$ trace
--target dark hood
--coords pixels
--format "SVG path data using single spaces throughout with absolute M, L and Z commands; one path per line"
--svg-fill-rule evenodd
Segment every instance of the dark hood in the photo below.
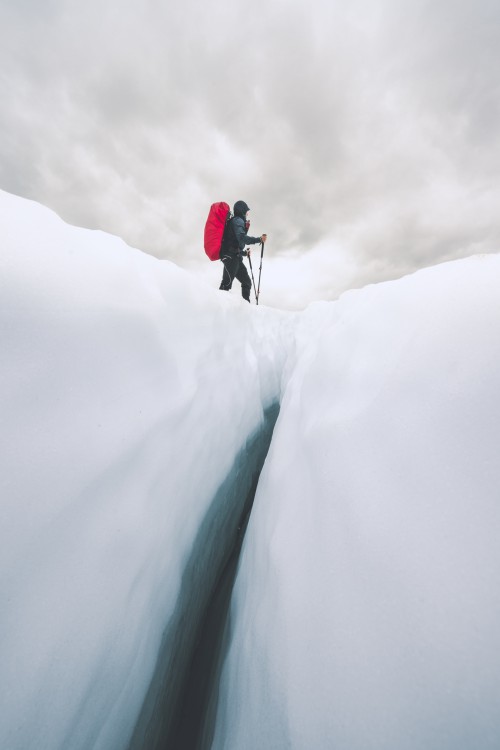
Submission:
M 250 209 L 246 202 L 240 200 L 235 203 L 233 208 L 235 216 L 239 216 L 244 218 L 246 214 Z

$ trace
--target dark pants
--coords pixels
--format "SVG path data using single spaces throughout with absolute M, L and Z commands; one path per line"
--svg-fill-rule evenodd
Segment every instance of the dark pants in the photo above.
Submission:
M 229 291 L 235 278 L 241 283 L 242 291 L 242 295 L 244 299 L 250 302 L 251 280 L 245 265 L 241 256 L 226 254 L 221 257 L 224 267 L 222 281 L 219 289 Z

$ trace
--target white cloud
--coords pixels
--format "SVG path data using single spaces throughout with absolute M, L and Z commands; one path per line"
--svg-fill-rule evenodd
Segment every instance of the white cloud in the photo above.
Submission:
M 5 0 L 0 9 L 0 136 L 0 187 L 40 200 L 74 223 L 99 227 L 123 236 L 128 242 L 212 278 L 202 251 L 203 224 L 212 201 L 245 199 L 252 207 L 254 232 L 268 231 L 274 258 L 270 263 L 274 303 L 303 306 L 309 299 L 338 295 L 338 284 L 328 285 L 329 276 L 355 286 L 475 250 L 497 250 L 500 154 L 495 145 L 500 123 L 496 79 L 500 54 L 497 42 L 500 10 L 492 0 L 438 3 L 354 0 L 347 8 L 335 2 L 258 1 L 250 7 L 239 0 L 202 4 L 189 0 L 174 6 L 155 0 L 123 4 L 90 2 Z

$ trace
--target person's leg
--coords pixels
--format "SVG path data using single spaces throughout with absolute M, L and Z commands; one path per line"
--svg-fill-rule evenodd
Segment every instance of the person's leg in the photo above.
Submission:
M 219 289 L 228 291 L 231 289 L 234 278 L 238 271 L 238 267 L 240 264 L 238 257 L 226 255 L 220 258 L 224 267 L 222 280 Z
M 242 291 L 242 296 L 246 301 L 250 302 L 250 294 L 252 286 L 251 280 L 245 265 L 241 260 L 240 266 L 235 275 L 236 279 L 241 283 Z

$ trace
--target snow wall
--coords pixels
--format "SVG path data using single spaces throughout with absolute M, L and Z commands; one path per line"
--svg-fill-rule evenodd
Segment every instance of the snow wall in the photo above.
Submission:
M 291 361 L 280 416 L 258 488 L 242 553 L 231 613 L 232 641 L 222 680 L 217 728 L 213 748 L 220 750 L 286 749 L 415 750 L 498 749 L 500 742 L 500 256 L 486 256 L 445 264 L 399 280 L 345 294 L 336 304 L 314 304 L 303 314 L 297 333 L 297 356 Z
M 245 305 L 236 297 L 208 289 L 171 264 L 154 259 L 105 234 L 69 227 L 43 207 L 0 192 L 2 243 L 0 283 L 1 489 L 0 747 L 12 750 L 126 750 L 131 740 L 143 750 L 154 747 L 156 690 L 159 652 L 171 666 L 179 654 L 179 639 L 205 592 L 193 569 L 210 569 L 221 553 L 212 542 L 234 533 L 234 518 L 223 527 L 238 482 L 252 483 L 254 447 L 269 408 L 281 400 L 281 411 L 257 492 L 233 598 L 213 749 L 415 750 L 498 747 L 500 736 L 499 602 L 500 538 L 499 388 L 500 380 L 500 257 L 487 256 L 446 264 L 397 281 L 346 294 L 336 303 L 317 303 L 298 316 Z
M 0 621 L 1 680 L 0 689 L 0 747 L 10 750 L 110 750 L 126 748 L 155 670 L 159 651 L 179 653 L 179 633 L 193 625 L 186 599 L 196 608 L 205 591 L 193 571 L 192 552 L 200 547 L 200 529 L 207 528 L 197 567 L 207 571 L 225 543 L 223 530 L 236 479 L 241 486 L 252 481 L 252 471 L 238 471 L 238 460 L 264 423 L 264 412 L 280 399 L 281 375 L 294 316 L 248 306 L 236 297 L 207 288 L 170 263 L 160 261 L 131 248 L 112 236 L 68 226 L 50 211 L 34 203 L 0 192 L 2 239 L 0 283 L 1 411 L 1 511 L 0 538 L 2 614 Z M 151 706 L 147 704 L 145 734 L 151 731 Z

